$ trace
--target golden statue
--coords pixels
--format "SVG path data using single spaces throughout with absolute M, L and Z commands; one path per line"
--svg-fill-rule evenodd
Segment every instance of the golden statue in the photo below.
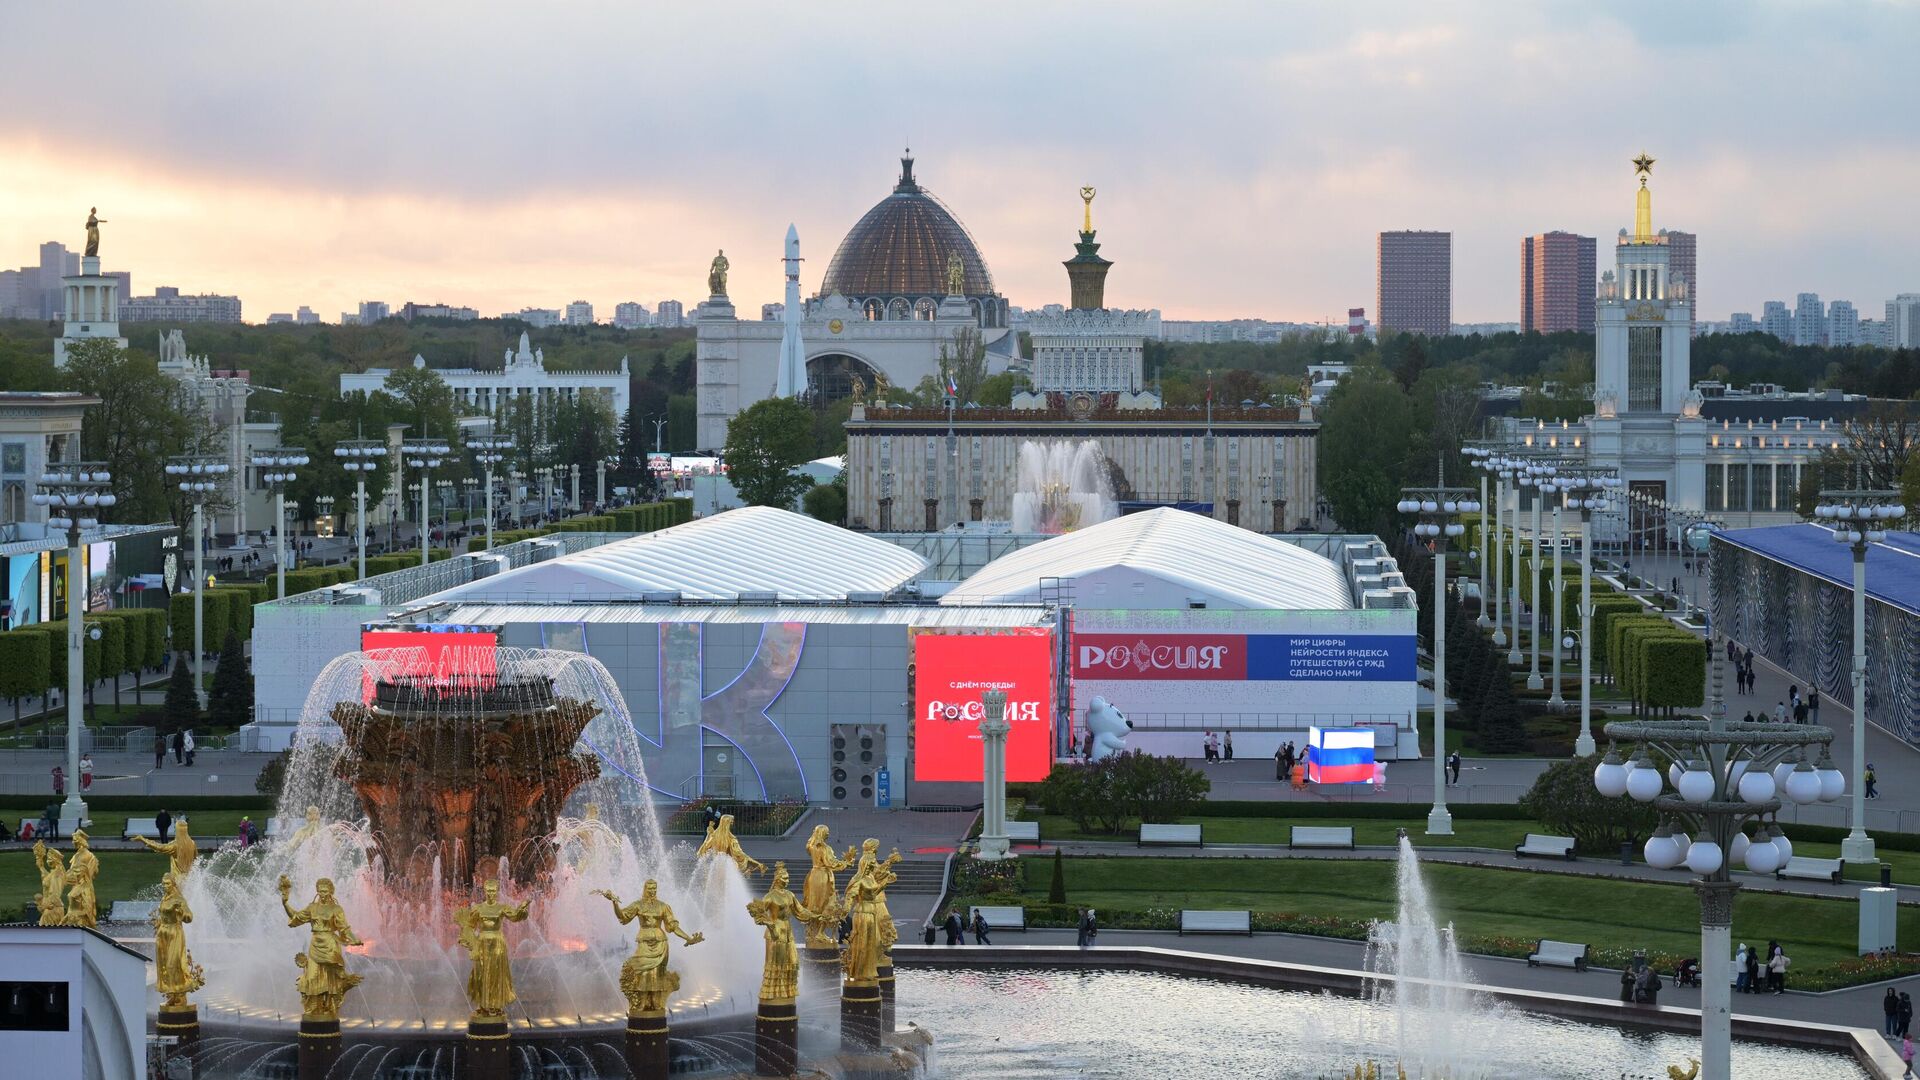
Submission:
M 183 818 L 175 822 L 175 838 L 165 843 L 158 843 L 144 837 L 137 838 L 151 850 L 170 856 L 173 872 L 183 879 L 191 872 L 197 853 L 197 846 L 191 837 L 188 821 Z
M 1635 232 L 1633 238 L 1637 242 L 1651 242 L 1654 238 L 1652 226 L 1650 193 L 1647 187 L 1647 183 L 1654 160 L 1643 151 L 1633 162 L 1640 185 L 1636 198 Z
M 1701 1065 L 1699 1059 L 1690 1059 L 1690 1069 L 1684 1070 L 1677 1066 L 1667 1066 L 1667 1073 L 1670 1080 L 1695 1080 L 1699 1073 Z
M 658 898 L 657 882 L 649 878 L 645 884 L 642 897 L 631 905 L 624 905 L 610 890 L 596 890 L 595 894 L 609 899 L 620 924 L 639 921 L 635 950 L 622 967 L 620 986 L 633 1015 L 663 1012 L 668 998 L 679 986 L 679 975 L 669 968 L 668 933 L 678 937 L 687 945 L 692 946 L 704 940 L 704 934 L 695 933 L 690 936 L 683 931 L 669 906 Z
M 33 848 L 34 864 L 41 877 L 41 890 L 34 900 L 39 913 L 38 926 L 57 926 L 63 924 L 65 914 L 64 895 L 66 876 L 63 857 L 58 850 L 48 849 L 43 841 L 35 841 Z
M 82 829 L 73 833 L 74 852 L 68 861 L 65 882 L 67 889 L 63 925 L 93 928 L 97 926 L 97 905 L 94 881 L 99 872 L 99 859 L 90 849 L 89 837 Z
M 342 1002 L 347 992 L 362 981 L 362 977 L 345 970 L 343 947 L 361 943 L 348 924 L 343 910 L 335 900 L 333 882 L 327 878 L 317 879 L 315 900 L 302 909 L 292 909 L 288 903 L 292 882 L 284 875 L 279 878 L 279 890 L 290 927 L 311 926 L 309 945 L 305 952 L 296 955 L 295 962 L 302 970 L 295 984 L 302 999 L 304 1018 L 315 1020 L 337 1020 Z
M 950 251 L 947 256 L 946 267 L 947 295 L 956 297 L 965 295 L 965 270 L 962 258 L 957 251 Z
M 833 946 L 832 932 L 845 913 L 837 902 L 838 889 L 835 874 L 855 864 L 857 849 L 850 845 L 844 857 L 837 857 L 828 839 L 829 831 L 827 824 L 815 825 L 806 846 L 811 859 L 811 867 L 803 887 L 804 906 L 812 915 L 801 917 L 806 925 L 806 945 L 810 948 L 827 948 Z
M 193 959 L 185 944 L 184 924 L 193 921 L 193 914 L 181 893 L 179 878 L 170 871 L 163 875 L 163 896 L 149 920 L 155 929 L 156 988 L 164 997 L 162 1011 L 181 1012 L 190 1008 L 186 995 L 204 986 L 203 970 Z
M 883 925 L 891 923 L 884 903 L 884 887 L 876 873 L 881 867 L 880 862 L 865 856 L 846 886 L 844 904 L 851 917 L 851 928 L 843 943 L 841 959 L 844 976 L 849 985 L 877 986 L 879 969 L 886 946 Z
M 499 902 L 499 880 L 491 879 L 485 882 L 483 902 L 457 909 L 453 917 L 460 930 L 458 943 L 468 950 L 472 965 L 467 984 L 467 992 L 475 1019 L 504 1017 L 506 1007 L 516 1000 L 503 930 L 503 920 L 523 921 L 528 917 L 529 902 L 523 902 L 517 907 Z
M 714 296 L 726 296 L 727 276 L 730 264 L 722 249 L 717 253 L 710 266 L 709 285 L 710 294 Z
M 746 854 L 732 831 L 734 815 L 729 814 L 721 816 L 718 822 L 710 825 L 702 844 L 695 854 L 697 859 L 713 853 L 731 858 L 743 873 L 757 874 L 766 871 L 765 865 Z
M 859 374 L 851 374 L 850 379 L 850 392 L 849 396 L 853 401 L 865 403 L 866 399 L 866 385 L 864 380 Z
M 760 998 L 763 1002 L 784 1004 L 793 1002 L 797 995 L 798 957 L 791 926 L 794 916 L 810 923 L 818 914 L 799 901 L 787 887 L 790 879 L 785 862 L 776 862 L 772 884 L 763 898 L 748 902 L 747 909 L 754 922 L 765 927 L 765 956 Z
M 1080 195 L 1084 204 L 1083 233 L 1090 234 L 1094 232 L 1091 220 L 1091 204 L 1096 194 L 1096 189 L 1089 185 L 1080 187 Z
M 878 860 L 878 839 L 869 838 L 862 843 L 861 866 L 871 865 L 870 875 L 877 885 L 876 901 L 878 905 L 878 929 L 880 937 L 880 953 L 879 962 L 882 966 L 891 964 L 890 950 L 898 941 L 897 928 L 892 921 L 887 903 L 886 888 L 897 880 L 897 875 L 890 869 L 903 859 L 896 847 L 885 860 Z
M 88 219 L 86 223 L 86 241 L 84 254 L 88 257 L 97 257 L 99 246 L 99 225 L 103 223 L 101 219 L 97 219 L 97 207 L 90 208 Z
M 296 850 L 303 844 L 317 837 L 325 827 L 318 807 L 310 805 L 306 809 L 304 822 L 287 840 L 289 850 Z

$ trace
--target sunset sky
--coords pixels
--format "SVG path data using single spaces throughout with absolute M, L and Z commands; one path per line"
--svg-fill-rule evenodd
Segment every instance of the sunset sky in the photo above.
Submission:
M 923 180 L 972 230 L 1004 295 L 1019 306 L 1064 301 L 1081 185 L 1093 183 L 1112 306 L 1159 307 L 1169 318 L 1335 319 L 1374 300 L 1374 233 L 1393 227 L 1454 232 L 1455 321 L 1517 321 L 1520 237 L 1558 227 L 1600 236 L 1604 270 L 1613 234 L 1632 220 L 1632 156 L 1652 153 L 1655 225 L 1698 231 L 1702 316 L 1713 320 L 1806 290 L 1853 302 L 1872 318 L 1893 293 L 1920 291 L 1919 77 L 1920 5 L 1908 0 L 1854 3 L 1613 0 L 1609 3 L 726 4 L 604 3 L 7 4 L 1 9 L 0 268 L 34 263 L 45 239 L 79 247 L 88 206 L 101 208 L 104 268 L 131 270 L 137 295 L 161 285 L 241 295 L 250 322 L 306 303 L 331 321 L 363 299 L 470 304 L 486 315 L 586 298 L 604 320 L 618 301 L 698 300 L 716 247 L 732 259 L 732 298 L 744 312 L 780 297 L 781 236 L 797 223 L 811 293 L 843 232 L 890 188 L 909 139 Z

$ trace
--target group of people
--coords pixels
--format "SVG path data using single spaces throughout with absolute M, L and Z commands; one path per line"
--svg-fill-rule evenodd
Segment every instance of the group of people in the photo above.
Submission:
M 1299 762 L 1299 757 L 1292 741 L 1286 741 L 1277 748 L 1275 753 L 1276 769 L 1276 780 L 1288 780 L 1292 775 L 1294 767 Z
M 1911 1077 L 1913 1073 L 1914 1046 L 1909 1030 L 1915 1009 L 1908 993 L 1896 991 L 1889 986 L 1883 999 L 1884 1021 L 1884 1034 L 1890 1039 L 1899 1038 L 1899 1056 L 1905 1067 L 1902 1077 Z
M 80 778 L 80 792 L 90 792 L 94 776 L 94 763 L 90 752 L 83 752 L 78 763 Z M 53 795 L 58 799 L 66 794 L 66 773 L 63 765 L 56 763 L 51 771 Z
M 1764 955 L 1756 951 L 1743 941 L 1734 956 L 1735 990 L 1742 993 L 1763 993 L 1784 994 L 1786 977 L 1791 961 L 1777 940 L 1768 941 Z
M 1231 732 L 1224 732 L 1224 741 L 1220 733 L 1208 731 L 1203 733 L 1203 747 L 1205 762 L 1233 761 L 1234 753 Z
M 195 741 L 191 728 L 174 731 L 170 742 L 164 734 L 156 732 L 153 745 L 155 770 L 164 768 L 165 757 L 170 744 L 177 765 L 191 767 L 194 763 Z
M 981 911 L 975 909 L 970 925 L 957 909 L 949 908 L 942 927 L 946 937 L 945 945 L 953 946 L 965 944 L 965 935 L 970 928 L 974 936 L 976 945 L 990 945 L 989 934 L 991 928 Z M 927 943 L 931 944 L 931 928 L 929 928 Z

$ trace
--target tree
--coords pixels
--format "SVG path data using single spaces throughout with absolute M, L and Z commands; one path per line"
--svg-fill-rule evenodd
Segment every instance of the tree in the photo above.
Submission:
M 1577 849 L 1592 854 L 1614 853 L 1623 842 L 1637 844 L 1657 827 L 1657 814 L 1651 805 L 1622 796 L 1610 798 L 1599 794 L 1594 783 L 1594 770 L 1599 760 L 1597 756 L 1558 761 L 1544 771 L 1520 801 L 1521 808 L 1555 833 L 1574 837 Z
M 1056 846 L 1054 852 L 1051 881 L 1049 887 L 1048 900 L 1049 904 L 1060 905 L 1066 903 L 1066 898 L 1062 850 Z
M 166 728 L 165 734 L 180 731 L 193 726 L 199 721 L 200 715 L 192 672 L 185 659 L 176 659 L 174 670 L 170 676 L 162 710 Z
M 787 509 L 812 483 L 811 478 L 793 472 L 794 468 L 810 460 L 813 447 L 813 416 L 809 409 L 793 399 L 769 398 L 749 406 L 730 421 L 723 455 L 728 477 L 746 504 Z
M 209 692 L 209 720 L 215 727 L 236 729 L 249 721 L 253 694 L 252 680 L 238 635 L 230 629 L 225 636 Z
M 168 456 L 213 449 L 213 435 L 199 411 L 188 402 L 179 382 L 160 372 L 154 359 L 133 355 L 109 339 L 91 339 L 73 344 L 63 374 L 65 388 L 97 396 L 101 403 L 89 409 L 82 435 L 82 457 L 104 463 L 111 476 L 117 504 L 111 516 L 122 521 L 165 521 L 177 491 L 166 482 L 163 467 Z
M 1363 368 L 1343 379 L 1327 398 L 1320 437 L 1319 480 L 1339 524 L 1348 531 L 1385 533 L 1400 494 L 1413 424 L 1412 412 L 1407 394 L 1379 369 Z
M 50 636 L 44 633 L 30 630 L 18 630 L 0 633 L 0 694 L 14 703 L 16 729 L 19 725 L 20 699 L 44 694 L 50 683 Z
M 845 474 L 843 469 L 827 484 L 814 486 L 806 491 L 802 503 L 804 511 L 815 519 L 838 525 L 844 525 L 847 512 L 847 492 Z
M 977 327 L 970 323 L 956 330 L 950 341 L 939 345 L 938 368 L 951 377 L 957 389 L 957 399 L 962 405 L 977 401 L 977 394 L 986 375 L 986 348 Z

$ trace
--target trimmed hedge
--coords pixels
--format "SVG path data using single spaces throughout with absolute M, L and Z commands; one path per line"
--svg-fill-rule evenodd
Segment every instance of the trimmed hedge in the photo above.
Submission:
M 67 641 L 68 625 L 66 620 L 60 620 L 33 624 L 51 637 L 49 661 L 50 677 L 50 687 L 64 689 L 68 676 L 68 650 Z M 102 654 L 99 643 L 89 640 L 83 640 L 83 679 L 87 686 L 100 679 Z
M 1669 624 L 1668 628 L 1657 631 L 1632 632 L 1628 635 L 1634 658 L 1636 698 L 1649 708 L 1693 708 L 1703 704 L 1707 654 L 1707 644 L 1704 639 Z
M 173 650 L 186 656 L 194 646 L 194 594 L 190 592 L 174 594 L 170 599 L 170 631 Z M 209 589 L 202 605 L 202 645 L 209 650 L 216 650 L 228 631 L 232 605 L 217 597 L 218 589 Z
M 88 657 L 87 668 L 89 678 L 110 678 L 129 671 L 127 660 L 127 632 L 123 620 L 101 617 L 96 615 L 83 618 L 89 634 L 84 647 L 90 653 L 98 651 L 98 660 Z M 98 628 L 101 634 L 97 641 L 91 638 L 91 628 Z
M 1611 655 L 1608 649 L 1613 622 L 1619 618 L 1640 616 L 1647 610 L 1636 600 L 1631 597 L 1622 595 L 1601 595 L 1597 592 L 1594 598 L 1593 631 L 1594 640 L 1590 643 L 1595 663 L 1610 671 L 1609 659 Z
M 51 685 L 50 653 L 53 643 L 47 634 L 26 628 L 0 632 L 0 697 L 13 701 L 41 694 Z
M 208 591 L 208 604 L 224 601 L 227 606 L 227 627 L 244 641 L 250 639 L 253 626 L 253 591 L 249 588 L 230 586 L 212 586 Z M 225 635 L 223 631 L 220 641 L 224 641 Z M 208 645 L 213 646 L 213 641 L 209 639 Z
M 103 612 L 91 617 L 91 619 L 111 621 L 118 624 L 122 639 L 122 672 L 136 674 L 146 666 L 148 622 L 144 619 L 133 617 L 138 615 L 138 611 L 122 609 Z

